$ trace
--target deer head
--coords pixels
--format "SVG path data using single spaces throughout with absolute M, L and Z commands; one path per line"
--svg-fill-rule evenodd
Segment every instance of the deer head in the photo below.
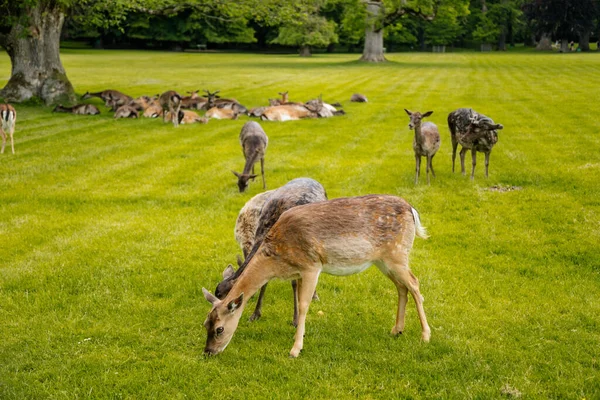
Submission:
M 278 94 L 282 96 L 281 102 L 283 103 L 287 103 L 288 101 L 288 92 L 290 91 L 285 91 L 287 92 L 278 92 Z
M 194 90 L 196 91 L 189 91 L 185 92 L 188 93 L 190 99 L 194 99 L 199 98 L 199 96 L 198 94 L 199 90 Z
M 404 109 L 407 114 L 409 115 L 410 119 L 409 125 L 408 126 L 410 130 L 412 130 L 421 125 L 422 119 L 427 117 L 431 115 L 434 111 L 429 111 L 423 114 L 419 112 L 412 112 L 406 109 Z
M 310 102 L 305 103 L 305 107 L 313 114 L 312 117 L 319 117 L 319 114 L 323 107 L 322 95 L 320 95 L 318 99 L 312 100 L 308 101 Z
M 222 352 L 230 342 L 237 327 L 242 314 L 244 294 L 242 293 L 234 299 L 228 300 L 220 300 L 206 289 L 202 288 L 204 296 L 213 306 L 206 319 L 204 325 L 207 331 L 207 338 L 204 353 L 208 355 L 214 355 Z
M 221 97 L 216 94 L 220 92 L 220 90 L 218 90 L 213 93 L 207 90 L 205 90 L 203 91 L 206 92 L 206 95 L 202 97 L 205 97 L 207 98 L 207 104 L 209 109 L 213 107 L 215 107 L 217 98 L 219 98 Z
M 245 191 L 247 189 L 249 180 L 252 179 L 254 180 L 258 175 L 256 174 L 241 174 L 237 172 L 233 171 L 232 172 L 237 178 L 238 176 L 238 184 L 239 192 L 241 193 Z

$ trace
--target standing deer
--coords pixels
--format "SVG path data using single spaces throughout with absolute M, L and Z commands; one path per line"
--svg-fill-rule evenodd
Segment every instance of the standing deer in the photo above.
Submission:
M 269 196 L 265 198 L 257 219 L 240 213 L 237 221 L 243 223 L 246 227 L 238 229 L 236 222 L 236 231 L 247 231 L 247 221 L 252 221 L 256 223 L 252 240 L 247 240 L 247 235 L 242 235 L 245 244 L 243 248 L 245 260 L 236 272 L 230 264 L 223 273 L 223 281 L 219 283 L 215 291 L 217 298 L 222 299 L 228 294 L 235 282 L 243 272 L 246 267 L 271 228 L 285 211 L 297 206 L 316 202 L 327 201 L 327 195 L 322 185 L 318 182 L 309 178 L 298 178 L 271 192 Z M 261 317 L 262 303 L 267 284 L 261 288 L 254 313 L 250 318 L 251 322 Z M 296 280 L 292 280 L 292 285 L 294 296 L 294 313 L 293 324 L 297 327 L 298 319 L 298 293 Z M 253 213 L 255 209 L 251 204 L 249 207 L 244 207 L 248 213 Z M 260 196 L 257 200 L 252 199 L 252 205 L 264 197 Z M 316 291 L 312 297 L 317 296 Z
M 435 179 L 435 173 L 432 164 L 432 160 L 439 148 L 441 143 L 440 135 L 437 126 L 431 122 L 422 123 L 422 119 L 430 116 L 434 111 L 429 111 L 424 114 L 418 112 L 414 112 L 404 109 L 410 118 L 409 129 L 414 129 L 415 133 L 413 144 L 413 149 L 415 154 L 416 164 L 415 184 L 417 184 L 420 173 L 421 157 L 426 157 L 427 166 L 426 164 L 427 184 L 430 185 L 429 170 Z
M 163 110 L 163 122 L 167 122 L 167 117 L 169 114 L 172 123 L 176 128 L 178 125 L 178 116 L 181 104 L 182 97 L 175 91 L 171 90 L 163 93 L 159 98 L 159 102 Z M 170 112 L 170 114 L 166 113 Z
M 69 113 L 77 115 L 96 115 L 100 114 L 100 110 L 95 105 L 91 104 L 79 104 L 72 107 L 65 107 L 59 104 L 53 110 L 53 112 L 60 112 Z
M 405 310 L 409 292 L 414 299 L 421 325 L 421 339 L 428 343 L 431 331 L 427 322 L 418 280 L 409 268 L 408 258 L 415 236 L 426 238 L 426 231 L 421 225 L 418 212 L 402 198 L 386 195 L 370 195 L 362 197 L 343 198 L 295 207 L 283 213 L 268 234 L 226 297 L 220 300 L 203 287 L 204 297 L 213 305 L 204 323 L 207 333 L 205 354 L 218 354 L 224 350 L 232 338 L 249 298 L 271 279 L 298 279 L 299 315 L 294 344 L 290 352 L 290 357 L 297 357 L 303 347 L 306 315 L 321 271 L 333 275 L 346 276 L 363 271 L 373 264 L 396 285 L 398 296 L 398 304 L 395 323 L 391 331 L 394 336 L 402 333 L 405 327 Z
M 485 153 L 485 176 L 488 177 L 489 161 L 491 151 L 498 140 L 497 130 L 503 129 L 503 124 L 497 124 L 490 118 L 471 109 L 461 108 L 451 112 L 448 116 L 448 125 L 450 130 L 453 150 L 452 159 L 452 171 L 454 172 L 456 152 L 459 143 L 461 146 L 460 156 L 461 166 L 461 174 L 466 175 L 464 160 L 467 150 L 471 149 L 472 159 L 472 168 L 471 179 L 474 179 L 474 174 L 476 163 L 476 151 Z
M 0 104 L 0 133 L 2 137 L 2 146 L 0 154 L 4 153 L 6 143 L 7 135 L 10 135 L 12 154 L 15 154 L 14 145 L 14 138 L 13 138 L 16 121 L 17 114 L 15 109 L 12 105 L 8 104 Z
M 244 192 L 248 186 L 249 179 L 254 179 L 258 175 L 254 175 L 254 164 L 260 160 L 261 164 L 261 171 L 263 183 L 263 189 L 266 189 L 264 170 L 264 159 L 265 153 L 268 143 L 268 137 L 258 122 L 250 121 L 243 126 L 239 137 L 243 152 L 246 161 L 244 169 L 241 174 L 232 170 L 232 172 L 238 179 L 238 187 L 240 192 Z

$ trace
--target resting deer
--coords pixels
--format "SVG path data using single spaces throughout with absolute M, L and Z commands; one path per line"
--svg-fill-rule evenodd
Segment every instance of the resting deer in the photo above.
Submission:
M 104 102 L 106 107 L 110 107 L 114 111 L 120 106 L 130 103 L 133 100 L 130 96 L 126 95 L 119 91 L 115 90 L 106 90 L 99 92 L 86 92 L 82 97 L 82 99 L 88 99 L 94 97 L 101 98 Z
M 305 103 L 305 106 L 310 106 L 318 110 L 317 114 L 319 118 L 329 118 L 335 116 L 345 115 L 345 110 L 337 110 L 335 106 L 331 104 L 326 103 L 322 101 L 322 95 L 318 99 L 314 99 L 309 101 Z M 335 103 L 339 105 L 340 107 L 339 103 Z
M 7 136 L 10 136 L 12 154 L 15 154 L 14 145 L 14 138 L 13 138 L 16 121 L 17 114 L 15 109 L 12 105 L 8 104 L 0 104 L 0 133 L 2 137 L 2 147 L 0 153 L 4 153 L 6 142 Z
M 237 221 L 245 224 L 244 228 L 238 229 L 236 224 L 236 231 L 247 231 L 248 222 L 255 222 L 254 234 L 251 241 L 245 234 L 242 240 L 245 244 L 243 248 L 245 260 L 236 272 L 230 264 L 223 273 L 224 280 L 219 283 L 214 294 L 220 299 L 226 296 L 235 282 L 242 273 L 271 228 L 279 218 L 283 212 L 300 205 L 323 201 L 327 201 L 327 196 L 324 187 L 318 182 L 309 178 L 298 178 L 271 192 L 269 196 L 260 197 L 256 200 L 252 199 L 252 205 L 243 209 L 248 213 L 255 213 L 254 203 L 264 198 L 264 202 L 257 218 L 240 214 Z M 262 303 L 267 284 L 261 288 L 254 313 L 250 318 L 251 322 L 261 317 Z M 298 320 L 298 311 L 297 282 L 293 279 L 292 284 L 294 295 L 294 314 L 293 323 L 296 327 Z M 317 296 L 315 291 L 313 298 Z
M 283 213 L 274 225 L 226 297 L 221 300 L 203 288 L 203 295 L 213 306 L 204 323 L 207 332 L 205 354 L 218 354 L 224 350 L 232 338 L 249 298 L 271 279 L 298 279 L 299 315 L 294 344 L 290 352 L 290 357 L 297 357 L 303 347 L 306 315 L 321 271 L 333 275 L 346 276 L 363 271 L 373 264 L 396 285 L 398 296 L 398 304 L 395 323 L 390 333 L 397 335 L 403 332 L 405 325 L 405 310 L 409 291 L 414 299 L 421 325 L 421 339 L 427 343 L 430 338 L 430 328 L 427 322 L 418 280 L 409 268 L 408 258 L 415 236 L 426 238 L 426 231 L 421 225 L 417 211 L 406 201 L 398 197 L 386 195 L 369 195 L 364 197 L 343 198 L 295 207 Z
M 454 172 L 456 152 L 459 143 L 461 146 L 460 156 L 461 166 L 461 174 L 466 175 L 464 160 L 467 150 L 471 149 L 472 159 L 472 168 L 471 179 L 474 179 L 474 174 L 476 163 L 476 151 L 485 153 L 485 176 L 488 177 L 489 160 L 491 151 L 498 140 L 497 130 L 503 129 L 503 124 L 497 124 L 490 118 L 471 109 L 462 108 L 451 112 L 448 116 L 448 124 L 450 130 L 453 150 L 452 159 L 453 164 L 452 171 Z
M 144 95 L 137 98 L 131 101 L 128 105 L 133 107 L 138 111 L 145 111 L 156 99 L 149 96 Z
M 253 179 L 258 175 L 254 175 L 254 164 L 260 160 L 261 164 L 261 171 L 263 183 L 263 189 L 266 189 L 264 170 L 264 158 L 268 142 L 268 137 L 258 122 L 250 121 L 243 126 L 239 136 L 240 142 L 246 162 L 242 174 L 232 171 L 235 176 L 238 177 L 238 187 L 240 192 L 244 192 L 248 186 L 249 179 Z
M 163 110 L 162 106 L 157 102 L 159 101 L 153 101 L 144 111 L 143 116 L 146 117 L 151 118 L 155 118 L 159 117 L 163 115 Z
M 139 113 L 137 109 L 133 106 L 129 105 L 124 105 L 122 106 L 121 106 L 116 110 L 114 115 L 114 119 L 125 118 L 139 118 Z
M 415 184 L 417 184 L 420 173 L 421 157 L 426 157 L 427 166 L 426 164 L 427 184 L 430 185 L 429 170 L 435 179 L 435 173 L 432 164 L 432 160 L 439 148 L 441 143 L 440 135 L 437 126 L 431 122 L 422 123 L 422 119 L 430 116 L 434 111 L 429 111 L 424 114 L 418 112 L 414 112 L 404 109 L 410 118 L 409 129 L 414 129 L 415 133 L 413 144 L 413 149 L 415 154 L 416 164 Z
M 89 104 L 79 104 L 72 107 L 65 107 L 61 105 L 57 105 L 53 110 L 53 112 L 58 112 L 69 113 L 77 115 L 96 115 L 100 114 L 100 110 L 95 105 Z
M 261 118 L 262 120 L 281 121 L 298 120 L 304 118 L 319 118 L 319 112 L 323 110 L 322 104 L 291 105 L 282 105 L 270 107 L 263 111 Z
M 228 119 L 235 120 L 237 119 L 239 114 L 235 111 L 236 110 L 225 108 L 213 107 L 205 113 L 205 117 L 209 118 L 218 119 Z
M 178 123 L 184 125 L 182 124 L 187 124 L 200 123 L 205 124 L 208 122 L 208 118 L 204 117 L 201 117 L 196 113 L 190 110 L 180 110 L 178 116 Z M 172 119 L 172 116 L 167 112 L 167 119 Z
M 207 103 L 207 99 L 199 96 L 198 94 L 199 90 L 195 90 L 197 91 L 187 92 L 190 96 L 184 96 L 181 101 L 181 108 L 188 109 L 195 109 L 199 110 L 204 109 Z
M 163 122 L 167 122 L 167 116 L 170 116 L 170 120 L 176 128 L 178 125 L 178 120 L 176 117 L 179 113 L 182 97 L 175 91 L 171 90 L 163 93 L 159 98 L 159 102 L 163 110 Z M 170 114 L 167 113 L 170 112 Z
M 361 94 L 356 93 L 352 95 L 350 99 L 351 102 L 368 102 L 367 97 Z

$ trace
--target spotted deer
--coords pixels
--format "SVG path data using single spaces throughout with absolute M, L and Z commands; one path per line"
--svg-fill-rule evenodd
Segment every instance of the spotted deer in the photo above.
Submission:
M 53 112 L 58 112 L 69 113 L 77 115 L 96 115 L 100 114 L 100 110 L 95 105 L 91 104 L 79 104 L 72 107 L 65 107 L 61 105 L 57 105 L 53 110 Z
M 15 108 L 9 104 L 0 104 L 0 133 L 2 137 L 2 147 L 0 153 L 4 153 L 7 137 L 10 136 L 12 154 L 15 154 L 14 145 L 14 138 L 13 138 L 17 115 Z
M 176 118 L 179 112 L 181 105 L 181 101 L 182 97 L 175 91 L 169 90 L 160 95 L 159 102 L 163 110 L 163 122 L 167 122 L 167 117 L 170 116 L 170 120 L 176 128 L 178 125 L 178 118 Z
M 343 198 L 294 207 L 283 213 L 271 229 L 227 295 L 221 300 L 203 288 L 204 297 L 213 305 L 204 323 L 207 333 L 207 339 L 204 351 L 207 355 L 222 353 L 232 339 L 248 299 L 266 283 L 275 278 L 284 279 L 298 279 L 299 315 L 294 344 L 290 352 L 290 357 L 297 357 L 303 348 L 306 315 L 321 272 L 334 275 L 345 276 L 361 272 L 373 264 L 396 285 L 398 296 L 398 304 L 395 323 L 391 331 L 392 335 L 403 333 L 405 326 L 405 310 L 409 292 L 414 300 L 421 325 L 421 339 L 426 342 L 430 340 L 431 331 L 426 318 L 418 280 L 409 268 L 408 258 L 415 236 L 426 238 L 427 234 L 420 221 L 418 212 L 405 200 L 395 196 L 385 195 L 369 195 L 361 197 Z
M 327 201 L 327 195 L 322 185 L 318 182 L 309 178 L 296 178 L 285 185 L 273 191 L 270 191 L 268 196 L 254 196 L 258 199 L 252 199 L 250 205 L 244 207 L 244 214 L 240 213 L 236 227 L 236 232 L 242 232 L 254 229 L 251 239 L 247 235 L 241 235 L 245 244 L 243 248 L 245 261 L 239 265 L 239 269 L 236 272 L 230 264 L 223 273 L 223 281 L 218 284 L 214 294 L 221 300 L 228 294 L 232 286 L 242 273 L 273 225 L 274 225 L 283 212 L 300 205 L 323 201 Z M 250 318 L 251 322 L 261 317 L 262 304 L 267 283 L 261 289 L 254 313 Z M 298 293 L 296 280 L 292 280 L 292 285 L 294 297 L 294 311 L 293 324 L 297 327 L 298 319 Z M 252 217 L 256 210 L 256 203 L 264 199 L 264 203 L 260 209 L 257 217 Z M 248 222 L 253 222 L 254 226 L 248 227 Z M 245 225 L 238 229 L 238 223 Z M 313 298 L 318 297 L 315 291 Z
M 448 114 L 448 124 L 450 131 L 453 150 L 452 157 L 452 173 L 455 169 L 455 161 L 457 146 L 461 145 L 460 157 L 461 165 L 461 174 L 466 175 L 464 160 L 467 150 L 471 149 L 472 159 L 472 168 L 471 179 L 474 179 L 474 175 L 476 163 L 476 152 L 483 152 L 485 155 L 485 176 L 488 177 L 489 160 L 491 152 L 498 139 L 498 135 L 497 130 L 503 129 L 503 124 L 497 124 L 490 118 L 471 109 L 465 108 L 460 108 Z
M 422 119 L 430 116 L 434 111 L 429 111 L 423 114 L 419 112 L 414 112 L 404 109 L 410 118 L 408 127 L 415 132 L 413 143 L 413 148 L 415 155 L 416 165 L 415 184 L 417 184 L 420 173 L 421 157 L 426 157 L 426 163 L 427 184 L 430 185 L 429 170 L 435 179 L 435 173 L 432 164 L 433 158 L 440 147 L 441 141 L 439 132 L 437 126 L 431 122 L 426 122 L 422 123 Z
M 260 160 L 261 164 L 261 170 L 263 185 L 263 189 L 266 189 L 264 170 L 264 158 L 268 142 L 268 137 L 258 122 L 250 121 L 243 125 L 239 137 L 240 142 L 246 162 L 242 174 L 234 171 L 231 172 L 238 178 L 238 187 L 240 192 L 244 192 L 248 186 L 248 180 L 253 179 L 258 175 L 254 175 L 254 164 Z

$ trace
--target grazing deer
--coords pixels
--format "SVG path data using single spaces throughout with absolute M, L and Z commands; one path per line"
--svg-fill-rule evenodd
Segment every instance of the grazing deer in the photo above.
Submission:
M 139 118 L 139 113 L 137 109 L 133 106 L 128 105 L 124 105 L 122 106 L 121 106 L 116 110 L 114 115 L 114 119 L 125 118 Z
M 245 245 L 243 249 L 245 260 L 236 272 L 230 264 L 223 273 L 224 280 L 219 283 L 214 294 L 220 299 L 224 298 L 229 292 L 232 286 L 242 273 L 273 225 L 278 220 L 282 213 L 296 206 L 323 201 L 327 201 L 327 195 L 322 185 L 318 182 L 309 178 L 298 178 L 271 192 L 269 196 L 264 198 L 264 204 L 259 212 L 258 218 L 253 218 L 252 214 L 248 216 L 240 214 L 238 221 L 246 226 L 238 228 L 236 222 L 236 231 L 247 231 L 248 222 L 256 221 L 251 247 Z M 260 318 L 263 299 L 267 284 L 261 288 L 255 310 L 249 321 L 253 321 Z M 298 311 L 297 282 L 293 279 L 292 284 L 294 296 L 294 314 L 293 323 L 296 327 L 298 320 Z M 254 213 L 256 207 L 253 205 L 264 197 L 258 197 L 249 207 L 244 207 L 246 213 Z M 247 235 L 242 235 L 245 244 L 250 244 Z M 317 296 L 315 291 L 313 297 Z
M 497 130 L 503 129 L 503 124 L 497 124 L 490 118 L 471 109 L 461 108 L 451 112 L 448 116 L 448 125 L 450 130 L 453 150 L 452 159 L 453 164 L 452 171 L 454 172 L 456 152 L 459 143 L 461 146 L 460 156 L 461 162 L 461 173 L 466 176 L 464 161 L 467 150 L 471 149 L 472 159 L 472 168 L 471 179 L 474 179 L 474 174 L 476 163 L 476 151 L 485 153 L 485 176 L 488 177 L 489 161 L 491 151 L 498 140 L 498 135 Z
M 403 332 L 405 325 L 405 310 L 409 291 L 414 299 L 421 325 L 421 339 L 428 343 L 431 331 L 427 322 L 418 280 L 409 268 L 408 258 L 415 236 L 426 238 L 426 231 L 421 225 L 418 212 L 402 198 L 388 195 L 369 195 L 360 197 L 344 198 L 308 204 L 292 208 L 281 215 L 225 298 L 220 300 L 203 287 L 203 295 L 213 305 L 203 325 L 207 328 L 206 354 L 217 354 L 223 351 L 231 340 L 249 298 L 271 279 L 298 279 L 299 315 L 294 345 L 290 352 L 290 357 L 297 357 L 303 347 L 306 315 L 321 271 L 333 275 L 346 276 L 363 271 L 373 264 L 396 285 L 398 296 L 398 304 L 395 323 L 391 333 L 397 335 Z
M 202 123 L 205 124 L 208 122 L 208 118 L 204 117 L 200 117 L 197 113 L 189 110 L 180 110 L 178 116 L 178 123 L 183 125 L 184 124 Z M 167 112 L 167 119 L 172 119 L 171 115 Z
M 415 154 L 416 164 L 415 184 L 417 184 L 420 173 L 421 157 L 426 157 L 427 166 L 426 164 L 427 184 L 430 185 L 429 170 L 435 179 L 435 173 L 432 164 L 432 160 L 439 148 L 441 143 L 440 135 L 437 126 L 431 122 L 422 123 L 422 119 L 430 116 L 434 111 L 429 111 L 423 114 L 419 112 L 414 112 L 404 109 L 410 118 L 409 129 L 414 129 L 415 133 L 413 144 L 413 149 Z
M 94 93 L 86 92 L 82 97 L 83 100 L 95 97 L 101 98 L 104 102 L 106 107 L 111 108 L 113 112 L 120 106 L 130 103 L 133 99 L 129 96 L 122 93 L 116 90 L 106 90 L 99 92 L 92 92 Z
M 234 231 L 234 235 L 236 242 L 240 245 L 244 258 L 246 258 L 253 246 L 255 241 L 254 239 L 262 207 L 268 198 L 275 190 L 269 190 L 256 195 L 246 202 L 242 209 L 240 211 L 236 220 Z M 241 266 L 242 262 L 237 263 Z
M 234 171 L 231 172 L 238 178 L 238 184 L 239 192 L 244 192 L 248 186 L 249 179 L 253 180 L 258 175 L 254 175 L 254 164 L 260 160 L 261 164 L 261 171 L 263 183 L 263 189 L 266 189 L 264 170 L 264 158 L 268 142 L 268 137 L 258 122 L 250 121 L 243 126 L 239 136 L 240 142 L 246 162 L 242 174 Z
M 60 112 L 69 113 L 77 115 L 96 115 L 100 114 L 100 110 L 95 105 L 89 104 L 79 104 L 72 107 L 65 107 L 61 105 L 57 105 L 53 110 L 53 112 Z
M 14 145 L 14 138 L 13 138 L 16 121 L 17 114 L 15 109 L 12 105 L 5 103 L 7 104 L 0 104 L 0 133 L 2 137 L 2 147 L 0 153 L 4 153 L 6 142 L 7 136 L 10 136 L 11 144 L 12 154 L 15 154 Z
M 350 99 L 351 102 L 368 102 L 367 97 L 361 94 L 356 93 L 352 95 Z
M 176 117 L 178 114 L 180 109 L 182 97 L 175 91 L 171 90 L 163 93 L 159 98 L 159 102 L 163 110 L 163 122 L 167 122 L 167 116 L 170 116 L 170 120 L 176 128 L 178 125 L 178 120 Z M 170 114 L 167 113 L 170 112 Z

